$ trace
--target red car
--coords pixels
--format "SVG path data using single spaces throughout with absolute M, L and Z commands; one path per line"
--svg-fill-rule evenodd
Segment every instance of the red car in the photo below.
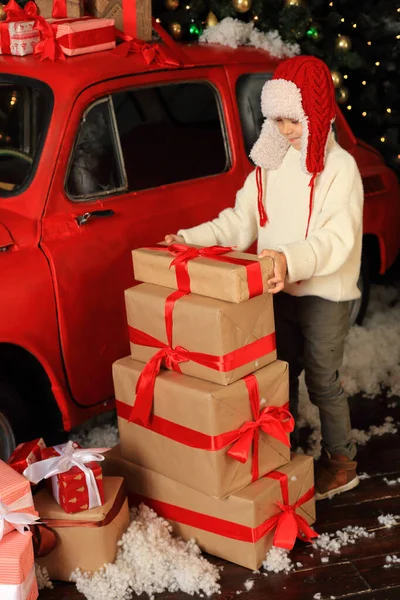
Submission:
M 113 396 L 111 364 L 129 352 L 123 291 L 134 283 L 130 250 L 160 241 L 166 233 L 189 227 L 216 216 L 220 210 L 232 204 L 252 165 L 247 155 L 261 127 L 260 90 L 278 63 L 262 51 L 250 48 L 232 49 L 216 46 L 198 45 L 184 47 L 185 56 L 181 68 L 166 67 L 155 62 L 148 65 L 140 53 L 121 58 L 110 51 L 73 58 L 60 63 L 39 62 L 32 56 L 21 58 L 3 55 L 0 91 L 0 376 L 0 455 L 7 456 L 15 441 L 52 431 L 67 429 L 112 406 Z M 377 151 L 355 139 L 341 113 L 337 112 L 337 136 L 340 144 L 355 156 L 362 174 L 366 193 L 364 229 L 363 301 L 354 304 L 353 319 L 362 317 L 368 296 L 368 266 L 383 273 L 394 261 L 400 248 L 400 207 L 398 182 Z

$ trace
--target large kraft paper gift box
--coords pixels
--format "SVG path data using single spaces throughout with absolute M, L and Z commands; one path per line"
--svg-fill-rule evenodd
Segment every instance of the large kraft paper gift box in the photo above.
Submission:
M 79 567 L 83 571 L 93 572 L 99 569 L 106 563 L 114 561 L 117 550 L 117 544 L 122 535 L 126 530 L 130 521 L 128 505 L 122 477 L 104 477 L 105 502 L 103 506 L 94 508 L 83 512 L 67 515 L 48 492 L 44 489 L 35 495 L 35 503 L 42 520 L 57 533 L 57 543 L 54 549 L 46 556 L 36 559 L 39 564 L 47 568 L 50 578 L 55 580 L 68 581 L 72 571 Z
M 38 597 L 38 588 L 35 574 L 34 557 L 31 532 L 27 532 L 22 534 L 14 530 L 0 542 L 0 600 L 36 600 Z
M 272 544 L 291 549 L 297 536 L 307 541 L 318 535 L 308 527 L 315 521 L 315 511 L 313 457 L 293 454 L 291 462 L 225 499 L 218 499 L 201 493 L 159 474 L 143 468 L 121 458 L 119 446 L 106 454 L 104 469 L 106 473 L 124 476 L 129 499 L 134 505 L 142 502 L 154 509 L 156 513 L 172 522 L 174 533 L 186 540 L 194 538 L 203 551 L 251 569 L 259 569 Z
M 289 433 L 293 428 L 293 420 L 288 410 L 288 364 L 278 360 L 232 384 L 224 386 L 165 370 L 158 375 L 155 384 L 153 410 L 145 424 L 138 419 L 131 423 L 132 407 L 136 404 L 135 389 L 144 365 L 127 357 L 113 364 L 113 374 L 122 457 L 212 496 L 224 497 L 246 486 L 259 477 L 290 461 L 290 448 Z
M 232 303 L 178 291 L 150 284 L 140 284 L 125 291 L 129 335 L 132 359 L 147 363 L 151 361 L 146 367 L 149 379 L 153 379 L 162 361 L 165 366 L 188 375 L 224 385 L 229 384 L 276 360 L 276 347 L 272 296 L 268 294 L 260 295 L 240 304 Z M 150 384 L 147 391 L 151 398 Z
M 35 509 L 32 496 L 30 483 L 25 477 L 16 471 L 10 466 L 0 460 L 0 502 L 5 518 L 0 520 L 0 540 L 3 535 L 5 536 L 15 529 L 12 513 L 23 513 L 26 515 L 37 516 L 38 514 Z
M 37 4 L 39 15 L 47 19 L 51 17 L 60 19 L 67 18 L 78 18 L 83 16 L 84 12 L 84 4 L 83 0 L 35 0 L 36 6 Z
M 114 19 L 116 28 L 131 36 L 142 40 L 151 41 L 152 37 L 152 5 L 151 0 L 85 0 L 85 8 L 88 13 L 98 18 L 110 18 Z
M 259 258 L 253 255 L 218 246 L 206 247 L 192 246 L 180 244 L 174 244 L 169 246 L 162 245 L 137 249 L 132 252 L 135 280 L 142 282 L 156 284 L 165 287 L 189 292 L 230 302 L 239 303 L 266 292 L 268 288 L 268 280 L 273 277 L 273 262 L 271 258 Z

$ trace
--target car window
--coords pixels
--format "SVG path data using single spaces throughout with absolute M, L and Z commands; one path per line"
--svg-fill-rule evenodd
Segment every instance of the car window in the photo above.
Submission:
M 264 83 L 272 77 L 272 72 L 267 73 L 255 73 L 242 75 L 238 78 L 236 86 L 236 94 L 241 123 L 246 153 L 249 154 L 252 147 L 259 136 L 264 119 L 261 110 L 261 93 Z
M 135 88 L 116 93 L 112 95 L 120 139 L 128 181 L 129 191 L 136 191 L 217 174 L 226 171 L 230 165 L 229 153 L 219 98 L 216 90 L 208 82 L 187 82 L 166 84 L 139 89 Z
M 69 197 L 76 202 L 86 201 L 96 196 L 106 196 L 121 191 L 126 191 L 127 187 L 126 177 L 121 158 L 121 153 L 116 129 L 113 109 L 110 97 L 106 97 L 92 104 L 85 112 L 82 118 L 70 162 L 66 182 L 66 190 Z
M 32 79 L 0 75 L 0 196 L 12 195 L 21 191 L 27 186 L 35 170 L 50 119 L 53 102 L 53 98 L 50 88 L 43 84 Z

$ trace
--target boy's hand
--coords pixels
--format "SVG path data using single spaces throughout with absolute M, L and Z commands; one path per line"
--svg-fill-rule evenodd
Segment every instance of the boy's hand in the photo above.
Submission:
M 269 288 L 267 291 L 272 294 L 275 294 L 281 291 L 284 287 L 284 283 L 287 273 L 287 262 L 285 254 L 281 252 L 277 252 L 273 250 L 262 250 L 258 257 L 260 258 L 265 257 L 269 257 L 273 259 L 274 263 L 274 277 L 268 281 Z
M 185 243 L 184 237 L 179 235 L 173 234 L 167 234 L 165 237 L 165 241 L 168 245 L 178 243 Z

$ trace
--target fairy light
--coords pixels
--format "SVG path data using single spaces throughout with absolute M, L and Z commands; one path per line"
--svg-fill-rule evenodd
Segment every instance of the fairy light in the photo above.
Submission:
M 258 21 L 259 19 L 258 15 L 254 15 L 253 19 L 254 21 Z
M 159 23 L 161 23 L 161 19 L 157 18 L 156 17 L 156 22 Z
M 341 22 L 344 23 L 345 21 L 344 17 L 343 19 L 342 17 Z
M 378 61 L 376 61 L 375 64 L 376 66 L 380 66 L 380 62 Z
M 367 112 L 365 111 L 363 112 L 362 113 L 363 118 L 364 117 L 367 116 Z
M 380 140 L 383 144 L 386 140 L 386 139 L 383 135 L 380 139 Z
M 349 104 L 347 107 L 347 110 L 351 110 L 352 108 L 351 104 L 350 106 Z
M 330 2 L 329 5 L 331 7 L 333 7 L 333 2 Z
M 186 5 L 186 10 L 190 10 L 191 6 L 190 5 Z
M 396 37 L 396 39 L 400 39 L 400 35 L 399 33 Z
M 369 41 L 366 43 L 370 46 L 373 44 L 371 43 L 373 42 Z
M 343 77 L 344 79 L 348 79 L 348 75 L 346 73 Z
M 357 24 L 355 22 L 353 25 L 353 28 L 357 28 Z
M 388 108 L 386 109 L 387 113 L 391 114 L 389 113 L 393 112 L 391 110 L 391 108 Z
M 363 84 L 365 86 L 367 83 L 364 79 L 362 82 L 362 86 Z

